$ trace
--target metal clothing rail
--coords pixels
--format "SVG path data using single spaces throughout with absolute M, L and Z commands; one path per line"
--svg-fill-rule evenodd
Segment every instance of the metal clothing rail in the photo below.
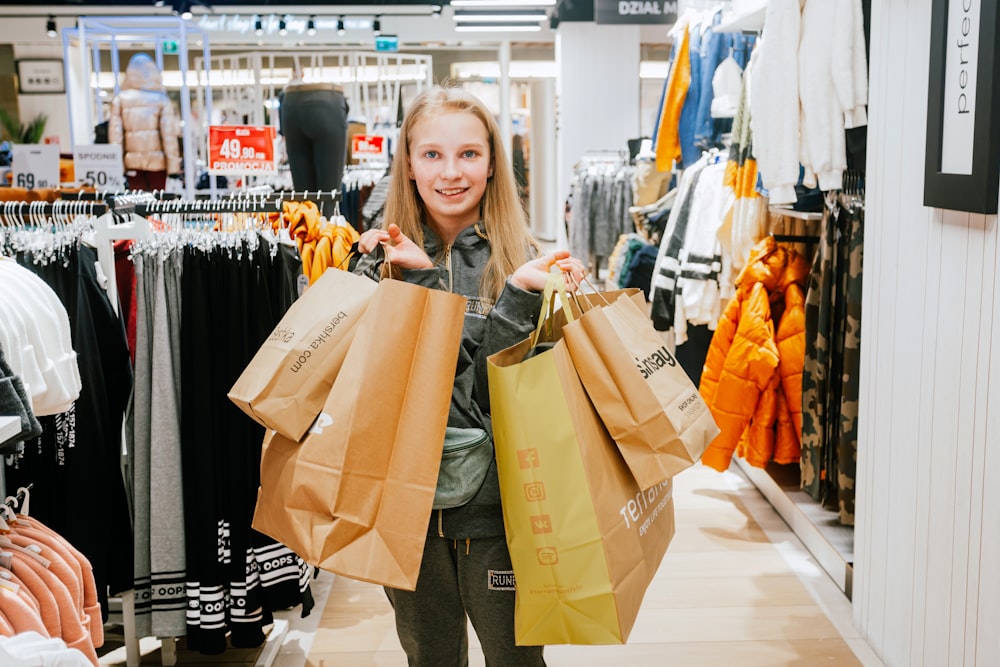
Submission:
M 340 191 L 281 191 L 262 194 L 254 194 L 243 196 L 236 194 L 226 198 L 211 200 L 190 200 L 182 199 L 160 200 L 150 196 L 130 196 L 109 198 L 112 212 L 116 215 L 132 213 L 142 216 L 154 214 L 176 214 L 181 215 L 223 213 L 263 213 L 280 212 L 283 203 L 292 201 L 337 202 L 341 200 Z
M 73 216 L 82 215 L 91 215 L 98 216 L 108 212 L 107 204 L 96 201 L 58 201 L 54 202 L 30 201 L 7 201 L 0 203 L 0 219 L 5 223 L 11 223 L 23 226 L 45 226 L 65 220 L 69 221 Z

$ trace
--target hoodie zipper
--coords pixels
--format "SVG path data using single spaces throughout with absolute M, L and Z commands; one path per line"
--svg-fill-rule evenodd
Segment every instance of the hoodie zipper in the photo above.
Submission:
M 452 244 L 448 244 L 445 249 L 445 267 L 448 273 L 448 282 L 449 292 L 454 292 L 453 277 L 451 262 L 451 258 Z M 443 510 L 438 510 L 438 536 L 444 538 L 443 525 Z
M 451 262 L 451 256 L 452 244 L 447 244 L 445 251 L 445 266 L 448 273 L 449 279 L 449 292 L 454 292 L 453 280 L 453 276 Z

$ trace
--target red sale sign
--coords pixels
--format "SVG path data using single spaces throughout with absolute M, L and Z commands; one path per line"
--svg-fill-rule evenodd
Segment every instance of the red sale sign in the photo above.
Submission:
M 388 160 L 386 141 L 384 136 L 372 135 L 356 135 L 352 137 L 351 156 L 356 159 L 371 159 Z
M 276 173 L 276 167 L 274 146 L 275 138 L 275 127 L 239 126 L 209 126 L 209 174 L 249 174 Z

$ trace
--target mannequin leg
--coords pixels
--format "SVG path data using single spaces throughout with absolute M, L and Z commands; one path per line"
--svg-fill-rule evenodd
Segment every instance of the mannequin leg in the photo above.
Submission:
M 342 92 L 331 90 L 312 90 L 300 91 L 288 90 L 284 96 L 282 104 L 282 118 L 289 164 L 292 174 L 293 185 L 296 190 L 334 190 L 340 188 L 346 156 L 347 121 L 348 105 Z

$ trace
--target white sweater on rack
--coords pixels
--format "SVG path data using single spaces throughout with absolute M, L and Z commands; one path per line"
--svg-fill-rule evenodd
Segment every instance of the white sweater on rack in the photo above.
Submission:
M 801 103 L 801 141 L 800 160 L 805 170 L 804 184 L 814 187 L 817 177 L 821 191 L 842 189 L 843 172 L 846 168 L 846 146 L 844 130 L 866 124 L 867 76 L 861 0 L 807 0 L 802 12 L 798 65 L 799 92 Z
M 773 204 L 793 203 L 796 199 L 794 188 L 799 178 L 800 137 L 799 80 L 797 65 L 800 36 L 801 7 L 800 0 L 768 0 L 760 51 L 752 76 L 751 121 L 754 140 L 754 153 L 763 183 Z

